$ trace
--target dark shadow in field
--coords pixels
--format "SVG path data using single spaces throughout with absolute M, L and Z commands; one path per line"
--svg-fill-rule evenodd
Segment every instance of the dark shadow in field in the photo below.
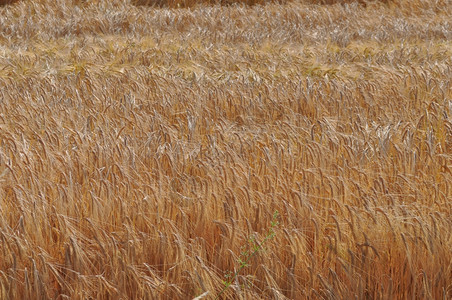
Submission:
M 16 2 L 19 0 L 0 0 L 0 6 L 11 4 Z

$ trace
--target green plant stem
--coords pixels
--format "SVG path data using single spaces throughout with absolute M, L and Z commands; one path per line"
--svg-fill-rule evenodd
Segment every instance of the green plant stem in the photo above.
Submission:
M 268 233 L 264 239 L 261 243 L 254 241 L 254 243 L 256 243 L 258 247 L 254 249 L 254 251 L 250 254 L 252 255 L 248 255 L 245 261 L 243 261 L 238 269 L 233 275 L 225 284 L 225 286 L 221 291 L 216 297 L 215 300 L 219 299 L 219 298 L 229 287 L 236 278 L 242 269 L 247 266 L 249 261 L 260 251 L 263 249 L 263 245 L 270 239 L 274 238 L 274 233 L 273 228 L 279 224 L 277 221 L 278 214 L 277 210 L 273 215 L 273 219 L 271 223 L 270 229 Z

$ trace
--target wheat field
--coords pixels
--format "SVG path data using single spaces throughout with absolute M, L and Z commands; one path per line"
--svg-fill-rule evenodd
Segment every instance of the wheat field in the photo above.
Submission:
M 246 299 L 452 299 L 452 2 L 448 0 L 339 1 L 165 1 L 145 2 L 125 0 L 22 0 L 0 6 L 0 299 Z

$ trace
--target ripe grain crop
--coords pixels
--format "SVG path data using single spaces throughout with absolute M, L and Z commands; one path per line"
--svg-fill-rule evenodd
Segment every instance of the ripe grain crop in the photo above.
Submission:
M 322 5 L 312 0 L 258 5 L 199 5 L 188 8 L 137 6 L 125 0 L 74 1 L 26 0 L 0 7 L 0 299 L 169 299 L 214 298 L 224 290 L 225 274 L 238 273 L 220 298 L 231 299 L 447 299 L 452 298 L 452 2 L 447 0 L 402 0 Z M 257 243 L 268 241 L 237 273 L 241 250 L 250 238 Z M 280 224 L 272 229 L 272 241 L 265 235 L 276 210 Z

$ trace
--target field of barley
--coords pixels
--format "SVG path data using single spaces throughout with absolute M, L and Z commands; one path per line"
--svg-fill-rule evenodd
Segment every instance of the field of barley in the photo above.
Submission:
M 325 1 L 317 0 L 272 1 L 258 0 L 201 1 L 189 0 L 22 0 L 1 2 L 0 11 L 0 299 L 452 299 L 452 0 Z

